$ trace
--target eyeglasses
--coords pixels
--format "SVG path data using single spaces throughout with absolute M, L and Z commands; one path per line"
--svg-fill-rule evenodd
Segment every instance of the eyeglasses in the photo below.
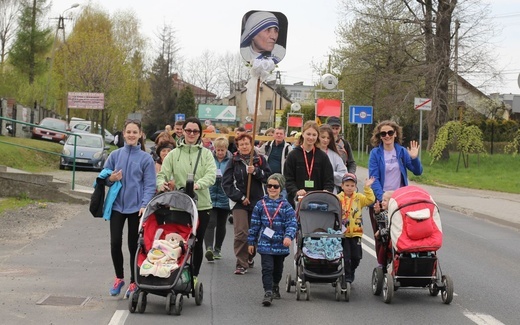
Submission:
M 385 131 L 380 132 L 379 135 L 381 138 L 386 137 L 388 134 L 388 136 L 392 136 L 396 133 L 395 132 L 394 130 L 391 130 L 387 132 Z
M 128 119 L 126 120 L 125 121 L 125 126 L 127 126 L 129 124 L 135 124 L 139 126 L 140 128 L 141 124 L 141 121 L 136 119 Z
M 188 134 L 192 134 L 196 135 L 200 133 L 200 130 L 186 129 L 183 130 Z
M 271 184 L 267 184 L 267 188 L 271 188 L 278 189 L 280 188 L 280 185 Z

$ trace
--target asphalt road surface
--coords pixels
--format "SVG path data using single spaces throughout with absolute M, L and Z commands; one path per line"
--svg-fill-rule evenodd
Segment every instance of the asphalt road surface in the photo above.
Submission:
M 92 218 L 86 206 L 74 206 L 73 211 L 67 210 L 67 216 L 54 227 L 50 227 L 41 234 L 21 241 L 5 241 L 0 247 L 0 318 L 2 324 L 163 324 L 168 323 L 199 324 L 272 324 L 276 323 L 295 324 L 340 324 L 344 323 L 363 324 L 518 324 L 518 303 L 520 296 L 516 284 L 520 282 L 520 271 L 518 267 L 520 239 L 518 231 L 441 208 L 444 237 L 443 246 L 438 253 L 443 272 L 453 277 L 455 296 L 451 305 L 443 305 L 440 296 L 430 297 L 427 289 L 401 289 L 396 291 L 391 304 L 385 304 L 380 296 L 374 296 L 371 291 L 371 274 L 376 262 L 372 237 L 367 228 L 363 243 L 365 251 L 353 285 L 349 302 L 335 300 L 334 289 L 330 284 L 311 284 L 310 301 L 297 301 L 293 286 L 291 293 L 283 291 L 281 300 L 276 300 L 269 308 L 261 306 L 262 294 L 260 259 L 256 258 L 256 266 L 245 275 L 234 275 L 235 260 L 232 249 L 233 227 L 227 223 L 227 234 L 223 249 L 223 259 L 212 263 L 204 261 L 199 279 L 204 284 L 204 301 L 197 307 L 193 298 L 185 299 L 181 316 L 167 315 L 165 311 L 165 297 L 149 295 L 145 314 L 129 314 L 127 301 L 120 296 L 112 297 L 107 294 L 115 276 L 110 257 L 108 222 Z M 285 262 L 285 274 L 295 275 L 291 254 Z M 125 279 L 129 281 L 128 255 L 125 249 Z M 370 222 L 365 212 L 365 225 Z

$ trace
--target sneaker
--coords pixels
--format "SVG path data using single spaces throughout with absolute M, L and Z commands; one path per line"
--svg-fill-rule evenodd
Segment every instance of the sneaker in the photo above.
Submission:
M 266 293 L 265 291 L 264 297 L 262 303 L 265 306 L 270 306 L 272 302 L 273 298 L 273 295 L 271 291 L 267 291 Z
M 278 285 L 274 285 L 273 288 L 272 298 L 275 299 L 281 299 L 280 290 L 279 292 L 279 287 Z
M 221 259 L 222 257 L 222 256 L 219 249 L 215 249 L 213 252 L 213 255 L 214 259 Z
M 121 290 L 125 283 L 123 279 L 116 278 L 112 288 L 110 290 L 110 295 L 112 296 L 116 296 L 120 294 Z
M 243 268 L 245 267 L 238 266 L 235 271 L 234 274 L 239 275 L 243 275 L 247 273 L 247 269 Z
M 253 268 L 255 263 L 253 258 L 251 257 L 252 258 L 248 259 L 248 264 L 249 268 Z
M 135 282 L 131 282 L 125 294 L 125 299 L 128 299 L 133 292 L 137 291 L 137 284 L 136 286 Z
M 193 282 L 194 288 L 198 282 L 198 278 L 199 277 L 195 276 L 193 278 Z
M 214 254 L 211 248 L 208 248 L 205 254 L 205 256 L 208 261 L 209 262 L 213 262 L 214 260 Z

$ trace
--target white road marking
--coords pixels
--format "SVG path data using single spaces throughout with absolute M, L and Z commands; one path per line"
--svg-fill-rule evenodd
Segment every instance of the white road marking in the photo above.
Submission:
M 479 325 L 503 325 L 505 324 L 501 322 L 495 318 L 490 315 L 478 313 L 474 313 L 469 311 L 465 311 L 463 314 L 475 323 Z
M 127 310 L 116 310 L 116 311 L 112 317 L 108 325 L 123 325 L 125 322 L 129 314 L 129 311 Z

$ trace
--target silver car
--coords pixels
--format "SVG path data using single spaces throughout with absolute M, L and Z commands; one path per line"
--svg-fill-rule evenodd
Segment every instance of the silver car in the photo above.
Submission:
M 71 122 L 71 132 L 80 133 L 91 133 L 91 122 L 89 121 L 80 121 L 78 122 Z M 107 130 L 105 128 L 105 142 L 108 144 L 112 144 L 114 141 L 114 135 Z M 98 134 L 101 134 L 101 130 L 99 127 L 98 132 Z
M 101 136 L 102 135 L 84 133 L 77 136 L 72 135 L 68 137 L 66 142 L 61 141 L 64 145 L 60 159 L 60 169 L 65 169 L 67 166 L 72 168 L 74 159 L 74 142 L 76 137 L 76 149 L 75 153 L 76 161 L 76 168 L 80 168 L 91 169 L 101 171 L 108 156 L 108 147 L 106 147 Z

